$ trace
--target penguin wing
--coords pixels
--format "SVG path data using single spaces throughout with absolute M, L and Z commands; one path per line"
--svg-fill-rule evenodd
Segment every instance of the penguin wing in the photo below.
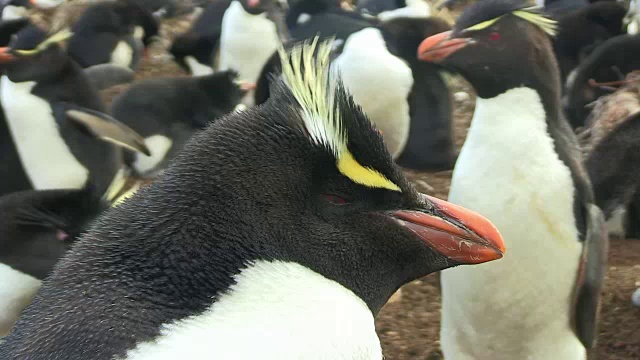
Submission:
M 135 72 L 130 68 L 108 63 L 104 64 L 100 64 L 88 67 L 84 71 L 93 87 L 100 91 L 109 88 L 113 86 L 132 82 L 134 80 Z
M 609 244 L 604 217 L 601 209 L 592 203 L 585 206 L 586 226 L 586 231 L 575 293 L 575 307 L 574 311 L 576 331 L 579 339 L 586 348 L 590 349 L 594 346 L 597 335 L 597 326 L 601 293 L 604 283 L 604 278 L 606 270 Z
M 106 141 L 133 151 L 142 153 L 150 157 L 150 152 L 145 143 L 143 138 L 136 132 L 127 126 L 106 114 L 92 110 L 72 105 L 67 105 L 65 112 L 66 118 L 70 120 L 76 125 L 90 134 L 102 140 Z

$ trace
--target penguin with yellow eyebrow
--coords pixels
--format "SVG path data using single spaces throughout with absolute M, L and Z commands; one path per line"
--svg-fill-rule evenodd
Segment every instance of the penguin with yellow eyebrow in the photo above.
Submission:
M 223 117 L 193 137 L 158 180 L 107 212 L 60 263 L 0 349 L 1 359 L 38 358 L 91 359 L 382 359 L 380 343 L 375 332 L 374 318 L 388 298 L 403 284 L 437 270 L 464 264 L 475 264 L 500 258 L 505 249 L 499 234 L 488 221 L 476 213 L 416 192 L 393 162 L 378 133 L 339 82 L 328 82 L 330 44 L 314 42 L 292 48 L 291 53 L 280 52 L 284 65 L 283 77 L 274 83 L 271 97 L 264 105 Z

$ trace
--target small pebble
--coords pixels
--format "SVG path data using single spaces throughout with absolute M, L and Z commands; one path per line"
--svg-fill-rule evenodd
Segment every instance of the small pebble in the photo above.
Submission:
M 633 293 L 632 298 L 632 302 L 634 306 L 640 307 L 640 288 L 639 288 Z

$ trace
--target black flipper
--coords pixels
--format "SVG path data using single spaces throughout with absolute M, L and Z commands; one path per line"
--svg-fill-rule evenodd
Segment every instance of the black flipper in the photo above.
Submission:
M 582 260 L 579 271 L 575 295 L 575 325 L 578 338 L 587 349 L 592 349 L 595 345 L 598 332 L 597 324 L 599 315 L 601 294 L 604 284 L 604 277 L 606 272 L 609 243 L 604 217 L 600 209 L 594 203 L 586 206 L 585 212 L 587 228 L 582 254 Z

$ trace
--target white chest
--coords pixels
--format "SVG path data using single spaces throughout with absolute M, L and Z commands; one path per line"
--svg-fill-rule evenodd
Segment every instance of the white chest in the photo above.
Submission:
M 18 271 L 4 264 L 0 263 L 0 338 L 8 334 L 14 324 L 18 319 L 21 313 L 31 302 L 41 285 L 41 281 L 31 276 Z
M 266 18 L 266 14 L 253 15 L 246 12 L 238 1 L 233 1 L 225 13 L 222 22 L 222 30 L 220 44 L 220 70 L 235 69 L 239 74 L 239 80 L 256 83 L 263 68 L 268 59 L 274 54 L 280 42 L 275 24 L 270 20 Z M 247 98 L 253 98 L 253 91 L 247 93 Z
M 12 5 L 8 5 L 6 6 L 5 6 L 2 12 L 2 20 L 5 21 L 25 18 L 26 17 L 28 16 L 28 11 L 25 7 Z
M 570 171 L 559 158 L 555 150 L 552 138 L 548 135 L 544 110 L 537 92 L 526 88 L 517 88 L 489 100 L 478 99 L 470 130 L 454 170 L 449 200 L 479 212 L 492 221 L 503 235 L 507 250 L 502 260 L 470 268 L 462 266 L 442 272 L 443 302 L 442 344 L 445 357 L 456 359 L 478 358 L 505 359 L 584 359 L 584 349 L 571 330 L 571 310 L 572 294 L 581 252 L 573 211 L 574 189 Z
M 134 50 L 132 48 L 126 41 L 123 40 L 118 42 L 111 55 L 111 64 L 118 65 L 124 67 L 130 67 L 132 63 Z
M 258 261 L 236 276 L 237 283 L 205 312 L 180 321 L 164 325 L 160 336 L 153 341 L 139 344 L 127 354 L 126 360 L 161 359 L 336 359 L 382 359 L 380 344 L 374 329 L 374 319 L 366 304 L 349 290 L 300 265 L 294 263 Z
M 201 76 L 213 74 L 213 68 L 209 66 L 202 64 L 196 60 L 193 56 L 188 56 L 184 58 L 186 64 L 189 68 L 192 76 Z
M 348 39 L 340 56 L 334 61 L 333 65 L 340 73 L 345 86 L 353 96 L 354 101 L 360 105 L 369 118 L 378 128 L 382 132 L 385 143 L 394 159 L 401 154 L 407 142 L 410 126 L 410 108 L 407 100 L 413 84 L 413 78 L 412 71 L 406 63 L 388 51 L 379 30 L 371 28 L 367 28 L 351 35 Z
M 46 189 L 82 188 L 88 177 L 88 170 L 74 157 L 66 143 L 61 136 L 49 103 L 41 98 L 31 94 L 31 89 L 35 86 L 35 82 L 13 83 L 4 75 L 1 80 L 1 98 L 10 132 L 25 170 L 34 188 L 39 190 Z

